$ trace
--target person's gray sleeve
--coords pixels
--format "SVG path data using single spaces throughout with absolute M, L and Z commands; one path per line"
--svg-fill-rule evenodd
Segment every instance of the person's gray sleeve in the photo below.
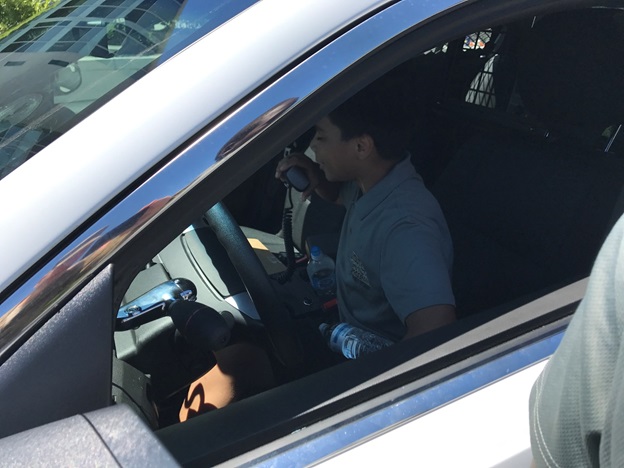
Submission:
M 624 347 L 622 343 L 624 308 L 624 220 L 620 219 L 602 248 L 591 273 L 587 292 L 569 326 L 559 347 L 534 385 L 530 399 L 530 423 L 532 452 L 537 467 L 600 466 L 624 466 Z
M 390 232 L 382 254 L 382 274 L 381 279 L 383 290 L 390 305 L 396 314 L 403 322 L 413 312 L 430 306 L 446 304 L 455 305 L 451 283 L 449 261 L 444 252 L 452 247 L 442 245 L 443 240 L 435 227 L 409 222 L 403 222 L 394 227 Z

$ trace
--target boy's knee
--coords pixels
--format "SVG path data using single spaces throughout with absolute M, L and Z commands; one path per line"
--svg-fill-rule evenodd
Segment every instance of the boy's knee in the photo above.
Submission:
M 269 357 L 263 349 L 248 343 L 238 343 L 221 350 L 216 354 L 217 365 L 223 374 L 232 378 L 235 394 L 235 399 L 240 399 L 268 388 L 273 387 L 275 383 L 272 368 Z
M 226 406 L 230 403 L 244 398 L 274 386 L 275 382 L 270 361 L 266 353 L 259 347 L 246 343 L 238 343 L 227 347 L 215 353 L 217 364 L 205 374 L 193 382 L 190 386 L 179 413 L 181 423 L 198 414 Z

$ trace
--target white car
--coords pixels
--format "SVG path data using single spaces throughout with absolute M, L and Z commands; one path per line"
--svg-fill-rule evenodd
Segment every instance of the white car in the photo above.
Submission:
M 602 241 L 621 212 L 624 175 L 622 57 L 624 1 L 477 0 L 473 1 L 377 0 L 63 0 L 0 39 L 0 199 L 4 200 L 0 236 L 0 450 L 6 465 L 253 465 L 272 466 L 397 464 L 431 466 L 525 466 L 531 461 L 528 430 L 528 391 L 545 361 L 553 353 L 585 289 L 586 279 Z M 312 290 L 305 274 L 306 244 L 322 242 L 328 252 L 335 249 L 342 213 L 316 199 L 303 203 L 274 177 L 276 162 L 290 151 L 306 151 L 314 123 L 355 92 L 392 72 L 415 115 L 411 160 L 443 208 L 454 243 L 453 285 L 458 322 L 352 361 L 323 367 L 313 345 L 318 325 L 336 312 Z M 274 388 L 179 424 L 177 412 L 191 382 L 213 365 L 210 351 L 226 344 L 229 336 L 243 336 L 266 349 L 280 384 Z M 170 306 L 186 299 L 208 307 L 210 326 L 187 330 L 169 316 Z

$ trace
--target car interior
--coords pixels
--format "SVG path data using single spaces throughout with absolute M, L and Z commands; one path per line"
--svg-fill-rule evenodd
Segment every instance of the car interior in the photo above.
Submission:
M 385 391 L 445 366 L 448 361 L 417 369 L 410 368 L 409 360 L 463 333 L 587 276 L 605 236 L 623 211 L 624 149 L 622 142 L 622 69 L 617 59 L 624 34 L 624 13 L 621 9 L 593 8 L 536 16 L 464 34 L 417 55 L 387 73 L 390 82 L 404 88 L 417 122 L 410 145 L 411 160 L 441 205 L 452 236 L 454 248 L 453 286 L 459 320 L 454 324 L 354 361 L 328 363 L 317 326 L 336 318 L 336 304 L 314 295 L 305 271 L 310 245 L 320 245 L 328 255 L 335 255 L 344 210 L 315 196 L 303 202 L 299 193 L 273 177 L 278 160 L 293 151 L 315 156 L 307 148 L 313 133 L 308 130 L 178 236 L 143 269 L 127 291 L 117 319 L 113 365 L 113 399 L 131 405 L 153 429 L 178 460 L 193 460 L 199 451 L 213 450 L 216 462 L 237 444 L 237 451 L 297 428 L 293 416 L 306 414 L 311 422 L 323 415 L 371 397 L 360 390 L 379 384 Z M 179 424 L 177 413 L 190 383 L 215 365 L 212 352 L 236 340 L 248 340 L 268 350 L 279 383 L 278 387 Z M 176 304 L 192 299 L 200 306 L 163 316 L 162 310 L 170 308 L 172 295 Z M 191 323 L 189 317 L 204 305 L 205 321 Z M 159 309 L 158 314 L 132 314 L 132 307 L 148 310 Z

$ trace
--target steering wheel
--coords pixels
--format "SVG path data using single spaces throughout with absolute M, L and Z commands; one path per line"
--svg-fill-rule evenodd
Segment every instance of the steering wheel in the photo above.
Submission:
M 300 366 L 304 360 L 301 348 L 298 343 L 289 312 L 282 302 L 278 298 L 272 283 L 263 266 L 238 224 L 223 203 L 219 202 L 204 214 L 204 218 L 226 251 L 230 260 L 244 284 L 254 303 L 274 349 L 276 357 L 288 368 L 294 368 Z

